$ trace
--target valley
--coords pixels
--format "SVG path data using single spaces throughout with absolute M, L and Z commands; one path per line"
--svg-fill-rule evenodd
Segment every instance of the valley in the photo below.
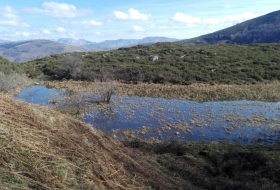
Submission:
M 0 189 L 143 189 L 238 189 L 243 190 L 267 189 L 276 190 L 280 188 L 280 57 L 279 33 L 280 12 L 276 11 L 237 24 L 216 32 L 184 40 L 162 37 L 147 37 L 140 39 L 105 40 L 97 43 L 82 39 L 62 38 L 55 40 L 3 41 L 0 46 Z M 144 20 L 150 17 L 130 9 L 130 15 L 120 12 L 113 12 L 123 19 L 135 18 L 136 12 Z M 84 21 L 83 24 L 104 25 L 94 21 L 88 22 Z M 66 30 L 60 27 L 55 31 L 66 34 Z M 134 29 L 144 32 L 141 27 L 134 25 Z M 47 29 L 45 33 L 52 34 Z M 78 10 L 75 15 L 81 14 Z

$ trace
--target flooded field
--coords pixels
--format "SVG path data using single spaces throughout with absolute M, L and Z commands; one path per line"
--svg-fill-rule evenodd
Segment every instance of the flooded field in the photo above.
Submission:
M 199 103 L 185 100 L 177 100 L 173 99 L 169 100 L 161 98 L 147 98 L 120 96 L 113 96 L 110 104 L 100 106 L 98 105 L 84 115 L 83 120 L 86 122 L 119 139 L 131 138 L 158 139 L 181 139 L 185 141 L 227 141 L 243 143 L 256 143 L 273 144 L 278 141 L 280 134 L 280 103 L 272 103 L 256 101 L 228 101 Z M 48 105 L 52 96 L 60 96 L 64 93 L 41 86 L 35 86 L 24 90 L 16 98 L 27 102 L 44 105 Z

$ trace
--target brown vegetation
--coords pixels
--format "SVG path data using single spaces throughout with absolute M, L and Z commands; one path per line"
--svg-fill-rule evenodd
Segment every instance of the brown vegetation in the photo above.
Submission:
M 251 100 L 266 101 L 273 102 L 280 101 L 280 81 L 275 81 L 264 83 L 260 83 L 253 85 L 236 85 L 216 84 L 212 85 L 208 84 L 194 84 L 186 86 L 181 85 L 161 84 L 148 84 L 144 83 L 136 84 L 128 84 L 107 82 L 105 83 L 97 83 L 82 81 L 64 81 L 60 82 L 56 81 L 47 81 L 43 83 L 51 88 L 72 90 L 76 92 L 86 92 L 90 91 L 97 92 L 103 88 L 107 88 L 113 85 L 115 89 L 116 87 L 115 93 L 118 95 L 128 96 L 151 97 L 155 97 L 171 99 L 179 99 L 195 101 L 199 102 L 212 101 L 235 100 Z
M 8 74 L 4 74 L 4 73 L 0 71 L 0 92 L 9 93 L 14 93 L 17 89 L 18 88 L 23 88 L 23 87 L 28 85 L 29 83 L 28 79 L 25 75 L 16 73 Z
M 33 106 L 13 100 L 12 98 L 5 95 L 1 95 L 0 102 L 0 161 L 0 179 L 1 187 L 5 189 L 92 189 L 150 189 L 145 184 L 147 180 L 145 177 L 129 171 L 127 167 L 140 168 L 139 164 L 127 155 L 125 150 L 120 143 L 114 141 L 100 132 L 68 116 L 56 112 L 47 108 L 37 106 Z

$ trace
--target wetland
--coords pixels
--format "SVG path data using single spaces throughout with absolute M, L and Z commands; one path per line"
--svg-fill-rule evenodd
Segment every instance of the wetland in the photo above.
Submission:
M 278 143 L 280 128 L 280 102 L 268 102 L 253 100 L 232 100 L 200 102 L 173 98 L 169 99 L 158 97 L 140 97 L 117 94 L 113 95 L 109 104 L 102 103 L 88 106 L 88 109 L 84 110 L 80 118 L 84 122 L 89 123 L 94 127 L 99 129 L 115 138 L 119 140 L 138 139 L 157 141 L 166 140 L 181 140 L 185 142 L 219 142 L 224 141 L 245 144 L 259 143 L 264 144 L 273 144 Z M 44 86 L 33 86 L 22 91 L 16 98 L 31 103 L 53 106 L 50 102 L 64 96 L 69 89 L 60 90 L 50 89 Z M 81 93 L 82 89 L 86 87 L 87 83 L 83 85 L 72 85 L 80 88 L 77 93 Z M 65 87 L 67 84 L 59 84 Z M 119 86 L 116 91 L 120 90 Z

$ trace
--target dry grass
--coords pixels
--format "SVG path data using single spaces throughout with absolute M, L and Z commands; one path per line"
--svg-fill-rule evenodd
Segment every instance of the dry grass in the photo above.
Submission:
M 125 147 L 120 143 L 107 136 L 100 131 L 73 118 L 46 107 L 33 105 L 14 100 L 10 95 L 0 94 L 0 181 L 1 189 L 195 189 L 193 186 L 179 176 L 165 171 L 164 167 L 157 163 L 157 157 L 147 152 L 141 152 Z
M 195 101 L 199 102 L 212 101 L 235 100 L 251 100 L 266 101 L 273 102 L 280 101 L 280 81 L 273 81 L 265 83 L 260 83 L 253 85 L 229 85 L 221 84 L 217 85 L 203 84 L 194 84 L 186 86 L 181 85 L 159 84 L 147 84 L 143 83 L 135 85 L 131 84 L 113 83 L 117 88 L 116 93 L 118 95 L 130 96 L 151 97 L 155 97 L 171 99 L 179 99 Z M 86 92 L 91 91 L 96 92 L 100 91 L 104 87 L 112 85 L 112 82 L 102 83 L 95 83 L 79 81 L 65 81 L 61 82 L 53 81 L 48 81 L 43 83 L 52 88 L 73 90 L 74 91 L 82 91 Z
M 43 107 L 29 105 L 21 102 L 15 101 L 9 96 L 1 94 L 0 99 L 0 176 L 1 188 L 6 189 L 149 189 L 146 178 L 140 175 L 134 175 L 124 167 L 128 165 L 138 168 L 138 163 L 125 154 L 125 150 L 120 143 L 114 141 L 106 136 L 101 132 L 94 129 L 70 117 Z

